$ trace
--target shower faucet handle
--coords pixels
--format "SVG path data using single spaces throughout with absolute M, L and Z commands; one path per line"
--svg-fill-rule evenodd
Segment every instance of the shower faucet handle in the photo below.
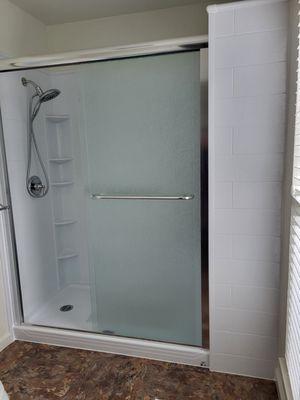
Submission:
M 44 187 L 46 186 L 41 183 L 37 183 L 32 185 L 35 190 L 40 190 L 46 188 Z
M 29 194 L 33 197 L 38 198 L 44 197 L 44 191 L 46 190 L 46 186 L 42 183 L 41 179 L 37 176 L 34 176 L 30 177 L 27 183 L 27 190 Z

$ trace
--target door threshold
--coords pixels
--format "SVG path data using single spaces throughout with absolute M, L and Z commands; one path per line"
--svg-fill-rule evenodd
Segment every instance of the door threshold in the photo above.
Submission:
M 133 357 L 143 358 L 161 361 L 188 365 L 209 368 L 209 351 L 201 348 L 190 346 L 145 340 L 111 336 L 78 331 L 67 330 L 48 327 L 40 327 L 27 325 L 14 326 L 14 336 L 16 340 L 66 347 L 123 355 Z

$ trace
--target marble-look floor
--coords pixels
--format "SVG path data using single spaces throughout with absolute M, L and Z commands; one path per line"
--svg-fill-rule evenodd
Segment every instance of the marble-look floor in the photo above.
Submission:
M 43 400 L 47 399 L 66 400 L 183 400 L 276 400 L 277 396 L 274 382 L 210 372 L 205 369 L 123 356 L 44 345 L 16 341 L 0 353 L 0 379 L 12 400 Z

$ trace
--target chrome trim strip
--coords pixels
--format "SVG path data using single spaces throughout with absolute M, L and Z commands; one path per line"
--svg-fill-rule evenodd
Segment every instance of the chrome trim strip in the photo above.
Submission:
M 208 35 L 195 36 L 165 40 L 112 47 L 67 52 L 63 53 L 50 54 L 12 59 L 7 58 L 0 61 L 0 72 L 38 68 L 43 68 L 53 66 L 62 66 L 66 65 L 109 60 L 145 56 L 150 55 L 170 53 L 174 52 L 196 50 L 208 46 Z
M 202 320 L 202 348 L 209 349 L 210 345 L 209 340 L 209 259 L 208 255 L 209 235 L 209 221 L 208 217 L 209 205 L 208 191 L 209 187 L 208 182 L 208 83 L 208 49 L 200 49 L 200 119 L 201 123 L 200 130 L 200 149 L 201 167 L 200 178 L 201 198 L 200 203 L 201 227 L 200 225 L 201 233 L 201 298 Z
M 15 324 L 20 324 L 24 321 L 23 316 L 23 309 L 19 271 L 18 255 L 13 213 L 9 180 L 8 171 L 6 152 L 1 108 L 0 109 L 0 172 L 0 185 L 3 185 L 3 189 L 0 189 L 5 198 L 3 199 L 8 206 L 4 206 L 8 212 L 3 214 L 5 234 L 5 244 L 10 264 L 6 271 L 7 275 L 5 276 L 7 284 L 5 286 L 8 299 L 11 303 L 7 306 L 10 313 L 8 316 L 11 332 Z

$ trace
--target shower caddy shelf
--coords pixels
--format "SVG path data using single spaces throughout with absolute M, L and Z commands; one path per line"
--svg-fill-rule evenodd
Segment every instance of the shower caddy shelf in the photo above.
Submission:
M 54 226 L 60 227 L 58 226 L 63 226 L 75 224 L 78 221 L 76 220 L 69 219 L 63 220 L 63 219 L 61 220 L 55 220 L 54 224 L 56 225 Z
M 49 162 L 59 164 L 61 164 L 72 161 L 73 159 L 73 157 L 65 157 L 63 158 L 55 158 L 49 159 Z
M 79 257 L 79 253 L 76 249 L 78 246 L 77 231 L 76 224 L 78 221 L 75 214 L 76 210 L 72 203 L 73 193 L 75 183 L 73 161 L 74 163 L 70 118 L 70 114 L 49 114 L 45 116 L 47 126 L 48 138 L 48 157 L 51 180 L 50 186 L 53 187 L 52 199 L 54 218 L 54 231 L 56 247 L 56 254 L 58 269 L 59 282 L 60 286 L 64 286 L 64 274 L 65 268 L 74 267 L 79 263 L 75 260 Z
M 51 182 L 51 185 L 56 187 L 63 186 L 67 186 L 72 185 L 75 183 L 72 181 L 62 181 L 60 182 Z
M 46 115 L 46 120 L 50 121 L 48 122 L 57 123 L 62 122 L 69 119 L 70 118 L 68 114 L 63 114 L 59 115 Z
M 59 261 L 60 260 L 65 260 L 77 257 L 79 256 L 79 254 L 71 250 L 69 252 L 63 253 L 57 257 Z

